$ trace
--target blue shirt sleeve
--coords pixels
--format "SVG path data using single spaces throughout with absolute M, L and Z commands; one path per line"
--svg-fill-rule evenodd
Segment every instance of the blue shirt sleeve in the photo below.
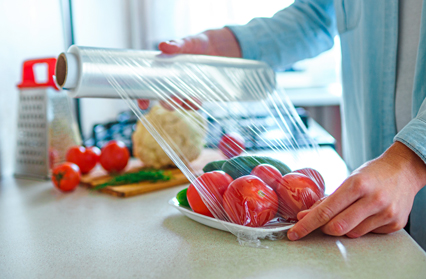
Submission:
M 413 94 L 412 113 L 413 119 L 395 136 L 394 140 L 404 143 L 408 147 L 414 152 L 426 163 L 426 83 L 424 77 L 426 73 L 426 27 L 426 16 L 422 15 L 421 20 L 420 39 L 415 71 L 415 75 L 413 89 Z M 423 10 L 424 12 L 426 7 L 423 3 Z M 426 242 L 426 236 L 425 238 L 425 244 Z
M 226 26 L 234 33 L 241 47 L 243 58 L 263 61 L 267 63 L 276 70 L 281 69 L 292 64 L 297 61 L 304 59 L 313 57 L 332 47 L 334 43 L 334 38 L 337 33 L 335 13 L 333 0 L 296 0 L 292 5 L 278 12 L 272 18 L 255 18 L 245 25 L 235 26 Z
M 425 143 L 426 127 L 426 98 L 420 107 L 416 117 L 411 120 L 395 137 L 394 140 L 404 143 L 408 147 L 414 152 L 426 163 L 426 147 Z

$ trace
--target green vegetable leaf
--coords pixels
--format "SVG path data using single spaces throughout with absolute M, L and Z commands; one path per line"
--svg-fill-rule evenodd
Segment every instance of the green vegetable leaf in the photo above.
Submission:
M 182 190 L 176 195 L 176 199 L 178 200 L 179 204 L 185 206 L 190 207 L 189 203 L 187 199 L 187 192 L 188 188 L 186 188 Z
M 131 173 L 127 173 L 115 176 L 110 180 L 104 183 L 95 186 L 92 190 L 98 190 L 104 188 L 108 186 L 119 186 L 136 183 L 144 181 L 154 182 L 163 181 L 169 181 L 172 177 L 171 173 L 169 172 L 166 173 L 164 170 L 142 170 L 140 171 Z

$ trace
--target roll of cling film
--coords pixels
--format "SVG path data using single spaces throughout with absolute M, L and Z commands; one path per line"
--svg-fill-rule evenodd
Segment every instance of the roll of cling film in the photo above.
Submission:
M 297 221 L 297 213 L 310 207 L 324 196 L 324 181 L 320 173 L 310 166 L 311 160 L 302 154 L 316 154 L 317 144 L 308 133 L 290 100 L 282 90 L 276 90 L 274 71 L 263 62 L 242 59 L 195 55 L 181 55 L 169 56 L 153 51 L 118 50 L 72 46 L 67 52 L 59 55 L 55 75 L 58 86 L 77 98 L 122 98 L 139 119 L 136 129 L 132 136 L 134 156 L 140 159 L 146 167 L 159 168 L 178 167 L 191 183 L 187 192 L 188 201 L 192 210 L 208 218 L 214 218 L 221 221 L 228 231 L 236 235 L 241 245 L 262 246 L 260 239 L 268 238 L 274 240 L 284 238 L 288 228 Z M 211 161 L 206 162 L 201 173 L 198 163 L 206 153 L 215 155 Z

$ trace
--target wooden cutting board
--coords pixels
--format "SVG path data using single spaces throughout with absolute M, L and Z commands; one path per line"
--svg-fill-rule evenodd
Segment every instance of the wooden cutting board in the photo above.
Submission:
M 172 177 L 169 181 L 149 182 L 142 182 L 117 186 L 108 186 L 98 191 L 118 197 L 128 197 L 142 194 L 163 189 L 177 186 L 189 183 L 189 181 L 185 175 L 177 168 L 169 168 L 164 170 L 172 173 Z M 209 162 L 224 159 L 224 155 L 215 150 L 205 148 L 197 160 L 191 162 L 190 168 L 194 170 L 194 174 L 198 176 L 203 173 L 202 168 Z M 92 188 L 98 185 L 106 182 L 112 178 L 109 174 L 98 165 L 95 169 L 88 174 L 81 177 L 81 185 L 90 188 Z M 144 168 L 143 164 L 139 159 L 132 158 L 129 163 L 124 172 L 125 173 L 135 172 Z

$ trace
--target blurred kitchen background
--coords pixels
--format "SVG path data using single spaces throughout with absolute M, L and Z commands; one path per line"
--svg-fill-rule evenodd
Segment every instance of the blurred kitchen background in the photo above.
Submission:
M 117 48 L 156 49 L 158 43 L 164 40 L 174 39 L 197 33 L 210 28 L 219 28 L 227 24 L 244 24 L 254 17 L 268 17 L 291 4 L 293 0 L 203 0 L 72 0 L 0 0 L 0 89 L 0 174 L 7 175 L 13 173 L 13 168 L 16 137 L 18 94 L 16 86 L 21 78 L 22 62 L 28 59 L 54 57 L 65 50 L 73 43 L 78 45 Z M 284 88 L 295 106 L 303 107 L 311 117 L 329 132 L 336 140 L 335 149 L 341 154 L 340 102 L 341 88 L 339 79 L 340 51 L 337 37 L 335 47 L 315 58 L 299 62 L 291 68 L 277 74 L 278 86 Z M 83 139 L 91 138 L 93 125 L 116 119 L 118 113 L 128 110 L 127 106 L 121 100 L 81 99 L 75 106 L 80 120 Z

